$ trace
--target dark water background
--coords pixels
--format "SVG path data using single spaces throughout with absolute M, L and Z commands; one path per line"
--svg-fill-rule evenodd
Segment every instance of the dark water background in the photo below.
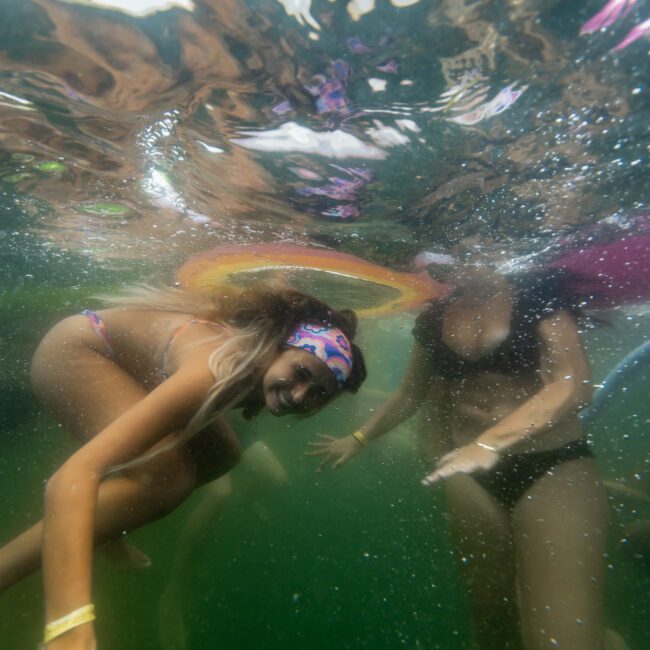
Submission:
M 88 296 L 136 279 L 167 281 L 189 255 L 220 244 L 270 242 L 323 245 L 403 270 L 415 254 L 434 245 L 479 253 L 503 265 L 542 264 L 545 252 L 563 238 L 584 243 L 633 234 L 648 206 L 648 39 L 612 52 L 632 27 L 650 16 L 650 3 L 641 1 L 611 29 L 579 37 L 580 27 L 604 5 L 600 0 L 423 1 L 399 10 L 386 0 L 357 22 L 350 19 L 345 1 L 314 0 L 310 9 L 321 30 L 301 24 L 274 1 L 200 0 L 192 12 L 178 8 L 139 17 L 110 9 L 45 0 L 0 0 L 0 437 L 0 511 L 2 542 L 39 517 L 44 481 L 74 446 L 34 402 L 27 381 L 28 362 L 40 335 L 58 318 L 90 305 Z M 470 648 L 469 619 L 439 491 L 422 489 L 418 481 L 428 469 L 415 454 L 415 420 L 404 425 L 369 453 L 336 473 L 314 474 L 315 463 L 301 455 L 315 433 L 347 434 L 398 383 L 410 345 L 413 314 L 362 323 L 371 379 L 356 400 L 344 398 L 317 419 L 285 423 L 262 417 L 257 430 L 286 466 L 287 484 L 262 499 L 244 500 L 205 525 L 170 609 L 160 609 L 181 532 L 199 495 L 163 521 L 132 536 L 154 561 L 145 574 L 121 573 L 99 558 L 96 576 L 101 648 L 161 649 L 176 612 L 183 613 L 188 648 L 368 648 Z M 647 514 L 650 508 L 614 495 L 608 554 L 608 622 L 636 649 L 650 647 L 650 578 L 620 545 L 622 525 Z M 636 483 L 647 467 L 648 407 L 647 378 L 605 415 L 593 433 L 605 477 Z M 649 312 L 644 305 L 604 313 L 613 325 L 584 334 L 597 381 L 625 354 L 647 339 Z M 0 597 L 0 647 L 12 649 L 35 647 L 43 623 L 40 583 L 36 576 Z M 494 98 L 503 88 L 526 89 L 512 106 L 471 126 L 455 123 L 464 101 L 441 101 L 441 93 L 465 82 L 468 97 Z M 354 138 L 353 146 L 330 148 L 323 136 L 337 131 Z M 372 78 L 386 81 L 384 91 L 373 91 Z M 359 295 L 341 293 L 342 303 L 360 301 Z

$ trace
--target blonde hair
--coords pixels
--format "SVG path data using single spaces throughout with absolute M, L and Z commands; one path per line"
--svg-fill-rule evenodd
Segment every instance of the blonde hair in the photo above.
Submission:
M 336 311 L 316 298 L 290 288 L 281 288 L 260 284 L 244 289 L 231 286 L 215 286 L 203 291 L 190 291 L 169 287 L 154 287 L 144 284 L 137 284 L 117 295 L 97 296 L 108 305 L 192 314 L 196 317 L 225 324 L 231 333 L 228 337 L 218 334 L 203 339 L 197 345 L 214 344 L 215 348 L 210 355 L 208 364 L 215 380 L 204 402 L 175 441 L 160 449 L 146 453 L 135 460 L 110 470 L 114 471 L 139 464 L 162 452 L 183 444 L 249 394 L 254 388 L 256 383 L 276 357 L 290 333 L 299 322 L 326 321 L 340 328 L 351 341 L 355 335 L 357 322 L 355 313 L 348 310 Z M 365 369 L 360 351 L 355 347 L 361 374 L 357 373 L 346 388 L 355 392 L 365 377 Z

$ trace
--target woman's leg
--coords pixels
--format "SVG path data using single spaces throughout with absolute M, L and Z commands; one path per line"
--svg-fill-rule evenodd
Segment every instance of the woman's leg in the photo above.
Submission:
M 283 487 L 289 481 L 285 468 L 269 447 L 262 441 L 257 441 L 243 453 L 240 463 L 234 470 L 205 486 L 201 492 L 201 500 L 187 518 L 179 536 L 176 555 L 170 580 L 170 585 L 180 584 L 182 577 L 194 554 L 206 526 L 222 518 L 232 509 L 251 502 L 267 498 Z
M 487 650 L 513 650 L 521 647 L 517 618 L 513 548 L 509 512 L 469 475 L 457 475 L 445 480 L 447 502 L 452 518 L 452 532 L 459 561 L 461 575 L 467 588 L 473 616 L 475 647 Z
M 58 323 L 42 340 L 33 357 L 31 368 L 31 380 L 33 391 L 38 399 L 67 431 L 82 443 L 90 440 L 114 420 L 146 396 L 147 391 L 134 377 L 125 371 L 114 361 L 100 352 L 105 345 L 93 330 L 85 316 L 77 315 Z
M 100 484 L 95 522 L 95 543 L 97 547 L 105 542 L 118 539 L 126 532 L 131 531 L 159 518 L 179 505 L 191 492 L 194 486 L 194 472 L 192 467 L 179 458 L 173 459 L 169 458 L 169 468 L 175 476 L 173 489 L 164 489 L 155 483 L 144 482 L 136 477 L 122 476 L 105 480 Z M 37 570 L 41 562 L 42 532 L 42 521 L 33 526 L 0 549 L 0 593 Z
M 95 521 L 95 546 L 120 539 L 124 534 L 163 517 L 181 504 L 198 485 L 196 462 L 186 446 L 162 452 L 149 461 L 124 472 L 121 476 L 107 478 L 100 483 Z M 41 561 L 42 522 L 39 522 L 0 549 L 0 593 L 37 570 Z M 220 428 L 215 427 L 202 432 L 196 437 L 203 440 L 210 438 L 214 440 L 215 458 L 202 458 L 202 465 L 212 464 L 214 476 L 227 472 L 235 463 L 239 449 L 235 440 L 230 440 Z M 224 438 L 229 441 L 225 445 Z
M 517 573 L 517 584 L 525 650 L 539 650 L 556 647 L 574 650 L 601 650 L 604 646 L 603 596 L 605 531 L 607 518 L 606 496 L 594 459 L 585 458 L 569 461 L 555 467 L 536 482 L 519 500 L 513 514 L 513 527 Z
M 81 442 L 89 440 L 117 417 L 147 395 L 143 386 L 111 360 L 98 352 L 92 343 L 84 340 L 83 330 L 88 326 L 85 317 L 72 317 L 56 326 L 44 339 L 36 352 L 32 366 L 32 382 L 36 395 L 54 414 L 57 419 Z M 134 529 L 163 516 L 182 502 L 197 484 L 197 464 L 188 446 L 164 452 L 149 461 L 124 472 L 121 476 L 104 480 L 99 489 L 95 539 L 97 543 L 118 538 L 125 531 Z M 0 550 L 0 591 L 33 572 L 40 565 L 41 527 L 40 522 Z M 215 444 L 204 446 L 211 449 L 215 465 L 219 465 L 219 471 L 226 471 L 234 464 L 225 459 L 235 458 L 233 437 L 220 431 L 214 436 Z
M 228 514 L 249 503 L 268 498 L 287 484 L 288 478 L 285 468 L 269 447 L 261 440 L 256 442 L 245 451 L 238 466 L 231 472 L 205 486 L 202 491 L 202 499 L 188 517 L 179 536 L 168 585 L 162 595 L 160 605 L 161 647 L 180 650 L 187 648 L 187 643 L 183 607 L 184 578 L 194 556 L 207 524 L 214 525 L 214 521 L 227 524 Z

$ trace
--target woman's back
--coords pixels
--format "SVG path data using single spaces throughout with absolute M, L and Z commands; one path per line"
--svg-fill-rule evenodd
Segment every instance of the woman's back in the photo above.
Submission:
M 215 344 L 227 330 L 221 323 L 202 320 L 191 314 L 175 312 L 125 308 L 112 308 L 98 312 L 105 323 L 116 360 L 120 365 L 141 381 L 156 384 L 163 380 L 175 370 L 181 358 L 181 352 L 186 346 L 195 344 L 208 338 Z M 205 350 L 206 360 L 214 348 L 214 345 L 208 345 Z
M 45 337 L 35 355 L 33 365 L 33 377 L 44 362 L 49 366 L 54 362 L 58 366 L 66 366 L 66 361 L 75 362 L 75 349 L 90 347 L 114 361 L 144 386 L 151 389 L 162 382 L 178 365 L 181 351 L 185 346 L 199 342 L 207 337 L 214 338 L 223 332 L 218 323 L 210 324 L 205 321 L 196 321 L 194 315 L 176 312 L 126 307 L 115 307 L 96 311 L 89 311 L 69 317 L 58 324 Z M 212 349 L 205 348 L 206 361 Z

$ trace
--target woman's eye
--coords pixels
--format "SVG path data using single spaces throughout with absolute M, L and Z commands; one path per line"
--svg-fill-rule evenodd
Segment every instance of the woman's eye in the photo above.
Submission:
M 303 381 L 307 381 L 308 380 L 308 376 L 305 370 L 301 368 L 300 368 L 296 370 L 296 375 L 299 379 Z

